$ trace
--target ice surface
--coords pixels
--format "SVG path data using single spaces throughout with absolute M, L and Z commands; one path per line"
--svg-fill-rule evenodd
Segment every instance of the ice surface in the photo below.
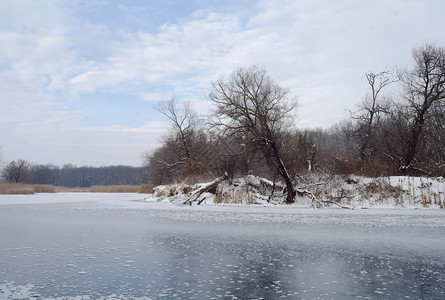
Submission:
M 292 207 L 212 206 L 188 206 L 142 201 L 146 195 L 134 194 L 42 194 L 22 196 L 0 196 L 0 299 L 219 299 L 318 299 L 354 299 L 367 298 L 404 299 L 445 299 L 445 242 L 445 212 L 441 210 L 419 209 L 377 209 L 355 210 L 329 209 L 304 209 Z

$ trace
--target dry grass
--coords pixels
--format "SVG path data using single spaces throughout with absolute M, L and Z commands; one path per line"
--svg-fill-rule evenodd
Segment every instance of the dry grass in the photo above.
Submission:
M 16 184 L 14 183 L 0 183 L 0 194 L 24 194 L 47 193 L 68 193 L 77 192 L 82 193 L 82 192 L 105 193 L 153 193 L 154 185 L 149 184 L 145 184 L 140 186 L 128 185 L 95 186 L 87 187 L 65 187 L 49 185 Z
M 155 186 L 156 185 L 150 184 L 144 184 L 140 185 L 138 189 L 138 193 L 152 194 L 154 192 L 153 190 Z
M 34 194 L 33 188 L 31 186 L 22 184 L 6 183 L 0 183 L 0 194 Z
M 246 191 L 244 186 L 243 188 L 236 188 L 232 190 L 228 191 L 225 191 L 217 190 L 216 195 L 215 193 L 214 203 L 219 204 L 255 204 L 256 200 L 257 200 L 254 193 Z
M 148 187 L 143 187 L 147 185 L 138 186 L 130 185 L 111 185 L 109 186 L 102 186 L 80 187 L 76 187 L 72 188 L 64 187 L 56 187 L 56 192 L 74 192 L 74 193 L 78 192 L 107 193 L 152 193 L 152 188 L 155 187 L 151 185 L 151 192 Z
M 55 189 L 57 193 L 75 193 L 90 192 L 90 187 L 71 187 L 55 186 Z
M 27 184 L 5 183 L 0 183 L 0 194 L 24 194 L 45 193 L 52 193 L 56 192 L 56 190 L 54 186 L 50 185 L 35 185 Z
M 54 186 L 50 185 L 32 185 L 35 194 L 36 193 L 55 193 L 56 191 Z
M 90 192 L 97 193 L 97 192 L 104 193 L 138 193 L 139 191 L 139 186 L 127 185 L 111 185 L 109 186 L 91 186 L 90 191 Z

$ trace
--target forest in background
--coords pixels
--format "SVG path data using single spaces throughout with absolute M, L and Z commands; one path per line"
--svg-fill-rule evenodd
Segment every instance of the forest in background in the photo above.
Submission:
M 33 164 L 20 158 L 19 160 L 10 162 L 4 167 L 2 174 L 2 179 L 7 182 L 11 183 L 34 184 L 52 185 L 66 187 L 84 187 L 99 186 L 122 185 L 139 185 L 144 182 L 143 168 L 124 166 L 90 167 L 77 167 L 73 165 L 65 165 L 61 167 L 53 165 L 39 165 Z

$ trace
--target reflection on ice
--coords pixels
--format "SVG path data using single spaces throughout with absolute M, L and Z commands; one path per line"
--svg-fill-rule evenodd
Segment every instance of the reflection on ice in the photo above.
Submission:
M 26 299 L 30 298 L 57 299 L 244 299 L 308 299 L 413 298 L 445 298 L 445 290 L 443 230 L 445 226 L 442 212 L 409 211 L 347 212 L 339 210 L 290 210 L 226 208 L 214 209 L 147 205 L 145 209 L 133 202 L 129 207 L 116 201 L 45 203 L 35 205 L 0 205 L 0 299 Z

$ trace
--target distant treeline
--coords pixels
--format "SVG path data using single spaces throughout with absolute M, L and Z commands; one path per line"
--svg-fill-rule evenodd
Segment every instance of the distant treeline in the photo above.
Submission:
M 96 185 L 139 185 L 144 182 L 143 169 L 138 167 L 122 166 L 92 167 L 77 167 L 73 165 L 65 165 L 61 167 L 53 165 L 35 165 L 23 160 L 11 161 L 3 170 L 2 175 L 2 179 L 9 182 L 32 184 L 45 184 L 68 187 L 88 187 Z

